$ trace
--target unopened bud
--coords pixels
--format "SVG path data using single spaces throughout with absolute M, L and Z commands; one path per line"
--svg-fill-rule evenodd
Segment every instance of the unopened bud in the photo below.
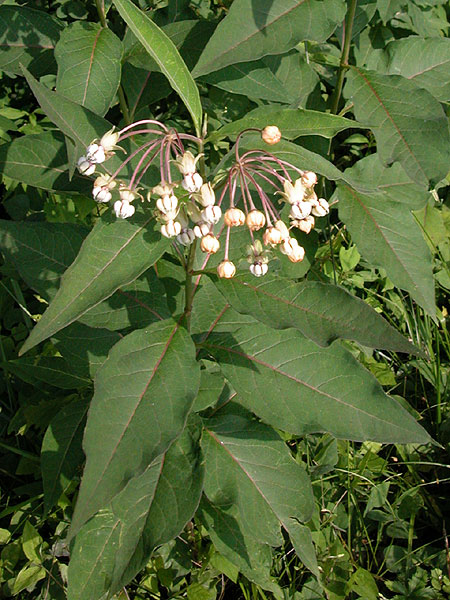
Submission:
M 219 250 L 220 246 L 219 241 L 213 234 L 209 233 L 201 239 L 201 251 L 208 253 L 215 253 Z
M 277 143 L 281 140 L 282 135 L 278 127 L 273 125 L 270 125 L 265 127 L 262 131 L 261 136 L 263 140 L 269 145 L 273 145 Z
M 243 211 L 237 208 L 233 207 L 228 209 L 225 213 L 224 218 L 225 225 L 229 227 L 235 227 L 244 225 L 245 221 L 245 215 Z
M 291 253 L 287 255 L 290 261 L 294 263 L 300 262 L 304 259 L 305 255 L 305 251 L 303 247 L 297 244 L 293 247 L 293 249 Z
M 263 241 L 265 245 L 270 245 L 274 246 L 281 243 L 283 239 L 281 232 L 275 227 L 271 226 L 266 229 L 263 235 Z
M 186 246 L 190 245 L 194 241 L 195 237 L 194 233 L 192 229 L 186 229 L 181 232 L 181 233 L 177 235 L 177 241 L 183 245 Z
M 217 270 L 218 274 L 220 278 L 230 279 L 231 278 L 235 275 L 236 271 L 236 268 L 232 261 L 226 260 L 224 260 L 218 265 Z
M 265 216 L 261 211 L 255 210 L 251 210 L 247 215 L 246 220 L 246 224 L 248 228 L 252 231 L 257 231 L 263 227 L 264 227 L 266 221 Z

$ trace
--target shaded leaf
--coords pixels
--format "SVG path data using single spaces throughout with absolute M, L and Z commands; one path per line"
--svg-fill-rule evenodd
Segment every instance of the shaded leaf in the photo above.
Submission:
M 77 257 L 65 274 L 61 282 L 61 286 L 49 307 L 37 324 L 22 348 L 22 353 L 83 316 L 88 310 L 110 296 L 121 286 L 134 280 L 155 262 L 163 254 L 167 242 L 152 227 L 153 217 L 138 213 L 133 217 L 133 221 L 117 220 L 110 222 L 106 220 L 98 222 L 85 240 Z
M 315 432 L 329 432 L 339 438 L 404 443 L 426 443 L 430 441 L 429 435 L 397 402 L 385 394 L 375 378 L 358 363 L 349 352 L 337 344 L 325 349 L 306 339 L 296 330 L 277 331 L 260 324 L 257 331 L 252 327 L 243 327 L 233 334 L 211 334 L 201 346 L 214 356 L 224 374 L 238 394 L 239 402 L 274 427 L 299 435 Z
M 235 0 L 226 16 L 220 23 L 205 48 L 193 72 L 194 78 L 233 64 L 254 60 L 266 55 L 283 53 L 293 48 L 301 41 L 306 40 L 325 41 L 345 16 L 346 4 L 340 0 L 330 0 L 325 3 L 319 0 L 260 0 L 256 3 L 251 0 Z
M 323 346 L 327 346 L 337 338 L 352 339 L 366 346 L 412 353 L 419 351 L 367 304 L 344 289 L 334 285 L 312 281 L 297 282 L 271 275 L 259 279 L 249 276 L 234 278 L 230 280 L 219 279 L 216 284 L 221 292 L 234 309 L 241 313 L 248 314 L 276 329 L 284 329 L 292 327 L 299 330 L 304 336 Z
M 9 143 L 0 146 L 0 172 L 16 181 L 39 188 L 61 192 L 69 192 L 90 195 L 92 188 L 92 180 L 77 173 L 69 182 L 68 162 L 63 133 L 54 131 L 38 134 L 26 135 L 18 138 Z
M 87 402 L 83 399 L 78 399 L 66 406 L 53 418 L 44 436 L 41 451 L 41 465 L 44 493 L 44 505 L 47 512 L 56 504 L 60 496 L 64 492 L 84 460 L 84 456 L 82 448 L 82 438 L 88 406 Z
M 41 388 L 43 384 L 52 386 L 63 389 L 76 389 L 85 387 L 91 384 L 90 379 L 82 376 L 72 375 L 64 358 L 56 357 L 41 356 L 36 364 L 34 358 L 23 357 L 19 359 L 9 361 L 3 365 L 7 370 L 24 381 Z
M 231 65 L 202 77 L 210 84 L 236 94 L 241 94 L 248 97 L 273 101 L 299 106 L 305 103 L 307 98 L 319 81 L 317 73 L 301 54 L 295 49 L 283 55 L 266 56 L 254 61 Z
M 345 185 L 339 185 L 336 194 L 339 199 L 339 214 L 347 226 L 361 254 L 374 265 L 384 267 L 388 276 L 396 286 L 409 292 L 416 302 L 422 306 L 430 315 L 435 316 L 434 284 L 431 255 L 419 227 L 410 211 L 403 204 L 391 200 L 381 193 L 365 194 Z
M 147 51 L 158 64 L 162 72 L 168 79 L 172 87 L 179 95 L 191 114 L 197 133 L 200 133 L 202 121 L 202 109 L 198 89 L 187 67 L 175 46 L 168 36 L 143 12 L 129 0 L 114 0 L 114 4 L 122 17 Z
M 398 75 L 384 75 L 352 66 L 348 74 L 345 89 L 346 96 L 354 102 L 356 118 L 361 124 L 371 128 L 376 137 L 380 159 L 388 166 L 395 161 L 399 161 L 409 176 L 418 183 L 424 186 L 437 182 L 447 175 L 450 159 L 450 138 L 447 119 L 439 102 L 426 90 L 418 88 L 414 83 Z
M 115 97 L 120 81 L 121 70 L 122 44 L 118 37 L 108 28 L 102 28 L 99 24 L 84 22 L 76 22 L 67 26 L 62 33 L 60 40 L 55 48 L 55 55 L 58 65 L 58 71 L 56 87 L 57 92 L 62 95 L 102 116 L 106 113 Z
M 64 24 L 53 16 L 44 11 L 17 5 L 13 6 L 0 6 L 0 70 L 15 74 L 22 75 L 21 65 L 26 67 L 37 77 L 55 71 L 55 63 L 53 55 L 53 50 L 63 28 Z
M 174 321 L 168 320 L 155 323 L 145 330 L 137 330 L 127 336 L 114 346 L 107 360 L 97 374 L 95 382 L 95 393 L 92 401 L 83 444 L 87 460 L 71 530 L 73 536 L 85 522 L 125 487 L 131 475 L 138 477 L 159 456 L 164 452 L 184 428 L 186 418 L 197 392 L 200 378 L 199 366 L 195 359 L 195 348 L 189 335 Z M 98 443 L 99 437 L 103 440 L 100 448 Z
M 317 135 L 327 138 L 332 138 L 340 131 L 357 126 L 354 121 L 332 114 L 299 108 L 295 109 L 281 108 L 273 107 L 259 107 L 250 112 L 243 118 L 223 126 L 211 136 L 215 139 L 220 139 L 224 137 L 230 137 L 233 141 L 242 130 L 249 128 L 255 128 L 262 129 L 269 124 L 278 126 L 282 134 L 283 138 L 291 140 L 300 136 L 311 135 Z M 278 150 L 276 146 L 270 149 Z

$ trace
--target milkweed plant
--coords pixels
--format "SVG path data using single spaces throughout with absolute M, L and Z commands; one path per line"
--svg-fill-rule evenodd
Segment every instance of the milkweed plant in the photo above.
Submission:
M 8 68 L 26 80 L 47 118 L 41 131 L 27 133 L 0 147 L 6 177 L 47 191 L 58 202 L 84 206 L 83 223 L 31 220 L 1 223 L 2 251 L 47 306 L 22 347 L 22 370 L 42 365 L 62 374 L 66 387 L 80 392 L 54 416 L 43 441 L 42 456 L 45 507 L 50 510 L 78 474 L 82 482 L 67 511 L 70 522 L 62 532 L 69 559 L 68 600 L 99 600 L 113 597 L 143 569 L 156 549 L 196 525 L 232 567 L 279 599 L 284 592 L 270 575 L 272 548 L 289 543 L 319 588 L 327 585 L 316 556 L 317 508 L 304 457 L 285 442 L 324 432 L 343 440 L 427 444 L 432 439 L 401 402 L 386 393 L 373 374 L 357 360 L 358 352 L 400 352 L 423 356 L 423 351 L 351 288 L 338 284 L 330 266 L 338 227 L 345 231 L 366 263 L 385 272 L 388 281 L 434 318 L 436 313 L 431 255 L 413 213 L 438 197 L 433 191 L 448 171 L 450 149 L 447 119 L 441 105 L 447 92 L 415 74 L 413 63 L 398 67 L 414 49 L 417 36 L 387 39 L 386 60 L 369 62 L 371 41 L 362 23 L 373 5 L 341 0 L 300 2 L 233 0 L 218 25 L 210 21 L 170 21 L 174 8 L 169 1 L 167 25 L 157 26 L 143 1 L 92 2 L 100 20 L 64 23 L 38 9 L 16 7 L 17 14 L 46 36 L 56 79 L 44 79 L 43 48 L 18 57 Z M 353 152 L 353 162 L 333 162 L 337 145 L 352 133 L 365 132 L 368 152 Z M 201 28 L 201 52 L 177 41 L 178 24 Z M 233 97 L 243 109 L 224 110 Z M 421 65 L 432 60 L 421 45 Z M 390 9 L 375 2 L 385 21 Z M 269 92 L 275 75 L 281 90 Z M 290 73 L 283 81 L 281 62 Z

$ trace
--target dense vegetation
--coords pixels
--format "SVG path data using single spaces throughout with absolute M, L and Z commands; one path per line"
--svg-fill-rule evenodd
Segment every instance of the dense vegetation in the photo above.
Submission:
M 0 274 L 2 395 L 0 417 L 0 598 L 52 600 L 162 599 L 389 600 L 447 599 L 450 594 L 449 506 L 450 374 L 449 292 L 450 288 L 450 139 L 448 116 L 450 97 L 450 8 L 443 0 L 7 0 L 0 2 Z M 256 211 L 274 225 L 263 241 L 248 216 Z

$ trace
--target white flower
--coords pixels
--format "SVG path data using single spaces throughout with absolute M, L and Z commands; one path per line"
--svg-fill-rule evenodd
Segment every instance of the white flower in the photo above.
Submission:
M 184 179 L 183 179 L 181 184 L 184 189 L 190 193 L 195 193 L 200 190 L 203 183 L 203 180 L 199 173 L 195 172 L 194 173 L 185 175 Z
M 195 225 L 193 230 L 194 232 L 195 237 L 200 238 L 202 238 L 207 235 L 210 231 L 210 226 L 204 222 L 200 221 Z
M 95 201 L 101 203 L 106 203 L 110 201 L 112 197 L 112 195 L 108 188 L 96 186 L 95 185 L 92 191 L 92 194 Z
M 301 178 L 301 180 L 304 186 L 308 188 L 312 188 L 313 186 L 317 184 L 317 176 L 314 172 L 310 171 L 306 171 L 308 172 L 304 172 Z
M 98 164 L 103 163 L 106 159 L 105 149 L 100 145 L 94 142 L 88 146 L 87 151 L 87 159 L 92 163 Z
M 200 154 L 195 157 L 190 151 L 185 151 L 183 155 L 175 160 L 176 165 L 180 171 L 183 176 L 195 174 L 196 170 L 196 164 L 200 158 L 204 154 Z
M 304 198 L 306 189 L 300 178 L 298 179 L 293 184 L 287 179 L 283 182 L 284 192 L 277 192 L 290 204 L 296 204 L 301 202 Z
M 262 139 L 269 145 L 273 145 L 279 142 L 282 136 L 281 132 L 277 126 L 272 125 L 268 125 L 262 130 L 261 135 Z
M 224 260 L 218 265 L 217 270 L 219 277 L 222 278 L 230 279 L 231 278 L 235 275 L 236 271 L 236 267 L 235 267 L 234 263 L 228 260 Z
M 328 214 L 329 212 L 329 206 L 328 202 L 324 199 L 320 198 L 313 204 L 312 209 L 312 214 L 317 217 L 322 217 Z
M 94 173 L 96 168 L 95 164 L 90 161 L 87 156 L 83 156 L 78 159 L 77 163 L 77 167 L 80 173 L 81 173 L 88 176 L 93 174 Z
M 138 193 L 127 188 L 124 184 L 120 184 L 119 187 L 119 192 L 120 198 L 122 201 L 130 203 L 134 200 L 139 197 Z
M 293 226 L 296 227 L 306 234 L 310 233 L 311 229 L 313 229 L 315 224 L 315 220 L 313 216 L 309 215 L 303 219 L 297 220 L 293 220 L 292 223 Z
M 177 211 L 178 203 L 178 198 L 174 195 L 164 195 L 157 200 L 156 205 L 159 210 L 163 213 L 172 213 Z
M 131 217 L 135 211 L 135 207 L 127 201 L 121 201 L 119 200 L 114 203 L 114 210 L 117 218 L 125 219 Z
M 312 208 L 311 202 L 305 202 L 301 201 L 303 202 L 292 204 L 291 206 L 291 210 L 289 215 L 291 219 L 295 219 L 300 220 L 305 218 L 310 215 Z
M 168 221 L 167 223 L 162 225 L 161 230 L 161 234 L 165 237 L 169 238 L 176 237 L 181 231 L 181 226 L 179 222 L 175 221 Z
M 280 247 L 280 251 L 284 254 L 289 256 L 291 254 L 296 251 L 299 246 L 298 241 L 294 238 L 288 237 L 283 243 Z
M 196 196 L 197 201 L 205 208 L 211 206 L 215 205 L 215 195 L 214 191 L 210 182 L 208 182 L 201 185 L 200 191 L 200 195 Z
M 116 144 L 120 136 L 119 132 L 114 132 L 114 127 L 104 134 L 101 139 L 100 142 L 101 147 L 104 149 L 105 153 L 112 153 L 113 150 L 117 148 Z
M 255 262 L 251 264 L 249 268 L 251 273 L 256 277 L 260 277 L 264 275 L 268 272 L 268 267 L 267 263 L 263 262 Z
M 201 213 L 202 220 L 207 223 L 212 225 L 218 223 L 221 217 L 222 212 L 219 206 L 209 206 L 204 209 Z

